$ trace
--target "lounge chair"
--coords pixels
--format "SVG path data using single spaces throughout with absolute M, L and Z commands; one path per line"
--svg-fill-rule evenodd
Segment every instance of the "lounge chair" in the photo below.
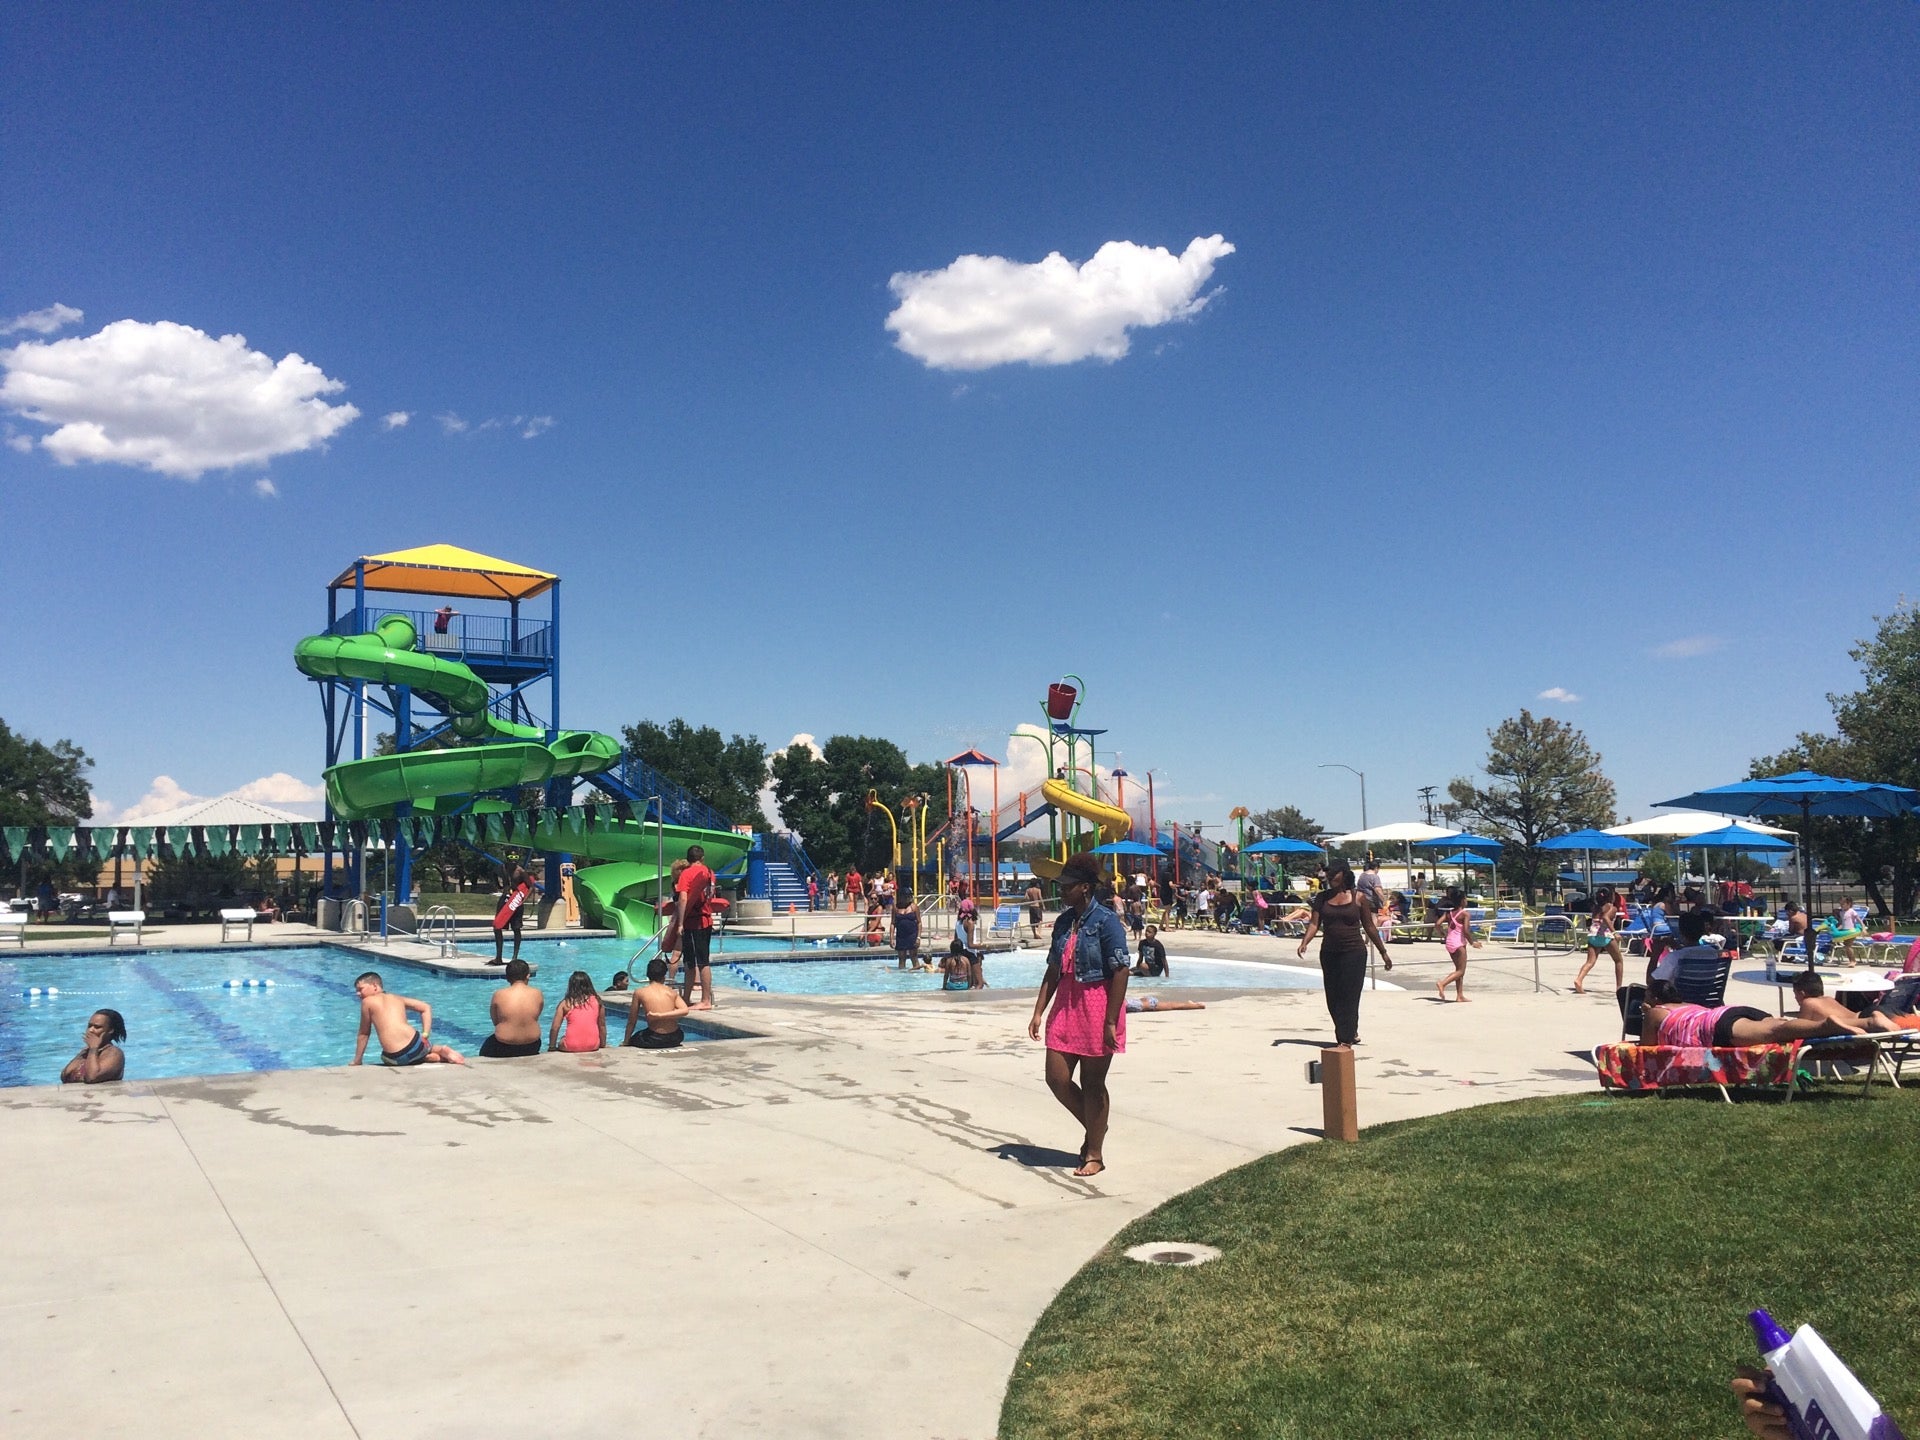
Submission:
M 1730 1088 L 1755 1088 L 1780 1093 L 1784 1101 L 1791 1100 L 1798 1078 L 1798 1058 L 1806 1042 L 1720 1048 L 1667 1046 L 1627 1043 L 1598 1045 L 1594 1050 L 1594 1060 L 1602 1089 L 1644 1093 L 1709 1086 L 1716 1088 L 1727 1103 L 1732 1103 Z
M 988 933 L 988 938 L 1002 937 L 1011 939 L 1017 937 L 1021 919 L 1021 907 L 1017 905 L 998 905 L 995 910 Z
M 0 939 L 11 937 L 20 948 L 24 948 L 24 939 L 30 916 L 26 911 L 17 911 L 10 909 L 0 909 Z
M 1548 913 L 1538 920 L 1534 927 L 1533 936 L 1536 942 L 1548 941 L 1558 944 L 1562 949 L 1571 950 L 1578 944 L 1574 923 L 1568 915 Z
M 1642 1039 L 1644 1024 L 1644 1007 L 1646 988 L 1645 984 L 1635 983 L 1621 987 L 1616 993 L 1616 999 L 1622 1015 L 1622 1043 L 1631 1040 L 1637 1042 Z
M 116 910 L 108 912 L 109 938 L 110 946 L 115 943 L 121 934 L 130 933 L 135 944 L 141 943 L 141 933 L 146 917 L 145 912 L 136 910 Z
M 1706 958 L 1680 960 L 1673 978 L 1674 987 L 1687 1002 L 1710 1007 L 1722 1006 L 1732 963 L 1731 957 L 1723 953 Z
M 253 925 L 258 917 L 257 913 L 250 907 L 222 909 L 218 912 L 221 925 L 221 940 L 223 944 L 233 937 L 230 932 L 236 927 L 243 927 L 243 939 L 251 942 Z
M 1486 938 L 1510 944 L 1521 944 L 1523 939 L 1524 912 L 1516 909 L 1501 909 L 1496 912 L 1495 920 Z

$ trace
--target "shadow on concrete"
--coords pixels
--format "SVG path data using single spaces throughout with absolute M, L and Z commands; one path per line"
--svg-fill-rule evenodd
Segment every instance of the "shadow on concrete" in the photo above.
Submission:
M 1319 1127 L 1289 1126 L 1289 1130 L 1317 1139 L 1325 1139 L 1325 1133 L 1323 1129 Z
M 1308 1047 L 1318 1050 L 1330 1048 L 1334 1044 L 1330 1039 L 1301 1037 L 1280 1037 L 1272 1040 L 1271 1045 L 1275 1047 L 1286 1045 L 1296 1045 Z
M 990 1147 L 990 1153 L 1030 1168 L 1077 1168 L 1082 1162 L 1078 1153 L 1024 1143 L 1007 1142 Z

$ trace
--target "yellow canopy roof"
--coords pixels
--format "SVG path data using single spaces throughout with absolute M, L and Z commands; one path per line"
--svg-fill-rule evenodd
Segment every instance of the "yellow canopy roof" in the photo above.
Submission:
M 489 599 L 521 600 L 540 595 L 558 580 L 558 576 L 447 544 L 436 544 L 362 558 L 367 590 Z M 350 587 L 354 582 L 355 567 L 349 566 L 333 584 Z

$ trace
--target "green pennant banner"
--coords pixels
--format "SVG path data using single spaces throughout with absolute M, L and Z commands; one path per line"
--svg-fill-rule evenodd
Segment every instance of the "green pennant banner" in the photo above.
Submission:
M 207 826 L 203 830 L 204 843 L 209 854 L 214 857 L 224 857 L 229 851 L 229 832 L 226 826 Z
M 150 827 L 130 827 L 127 831 L 127 841 L 134 858 L 143 861 L 151 859 L 154 851 L 154 829 Z
M 165 832 L 167 843 L 175 856 L 184 856 L 188 851 L 190 836 L 188 827 L 176 826 L 167 828 Z
M 17 863 L 25 856 L 27 837 L 27 826 L 6 826 L 3 830 L 10 863 Z
M 291 854 L 291 827 L 285 824 L 273 824 L 272 829 L 273 843 L 276 853 L 284 856 Z
M 238 828 L 238 848 L 242 854 L 251 857 L 260 853 L 262 827 L 258 825 L 243 825 Z
M 73 827 L 47 827 L 47 845 L 56 863 L 64 861 L 72 845 L 75 832 Z

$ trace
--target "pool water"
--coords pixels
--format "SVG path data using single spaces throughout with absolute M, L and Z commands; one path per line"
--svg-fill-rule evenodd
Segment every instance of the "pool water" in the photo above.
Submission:
M 381 970 L 388 990 L 425 1000 L 433 1008 L 433 1037 L 472 1058 L 491 1029 L 489 1000 L 499 976 L 457 977 L 373 961 L 363 954 L 327 946 L 39 956 L 0 960 L 0 1087 L 56 1083 L 63 1066 L 81 1049 L 86 1021 L 96 1008 L 118 1009 L 127 1023 L 127 1077 L 142 1079 L 345 1065 L 351 1060 L 359 1021 L 354 977 L 369 969 Z M 548 964 L 541 968 L 549 1022 L 568 973 Z M 610 1042 L 616 1043 L 625 1015 L 609 1011 Z M 271 980 L 271 987 L 227 988 L 227 980 Z M 33 987 L 58 989 L 54 997 L 22 994 Z M 369 1041 L 369 1060 L 378 1059 L 377 1041 Z
M 792 960 L 729 961 L 717 950 L 713 969 L 716 987 L 760 990 L 781 995 L 884 995 L 938 990 L 939 974 L 900 970 L 891 951 L 864 948 L 849 958 L 818 959 L 820 952 L 802 943 Z M 1208 960 L 1169 955 L 1171 977 L 1165 980 L 1133 980 L 1133 987 L 1231 988 L 1309 990 L 1321 989 L 1318 971 L 1256 962 Z M 538 965 L 549 986 L 565 981 L 556 971 L 587 970 L 598 986 L 605 986 L 615 972 L 627 966 L 637 947 L 634 941 L 599 938 L 526 943 L 522 957 Z M 1046 967 L 1044 950 L 987 954 L 982 972 L 990 988 L 1037 989 Z M 753 948 L 763 952 L 787 947 L 760 941 Z

